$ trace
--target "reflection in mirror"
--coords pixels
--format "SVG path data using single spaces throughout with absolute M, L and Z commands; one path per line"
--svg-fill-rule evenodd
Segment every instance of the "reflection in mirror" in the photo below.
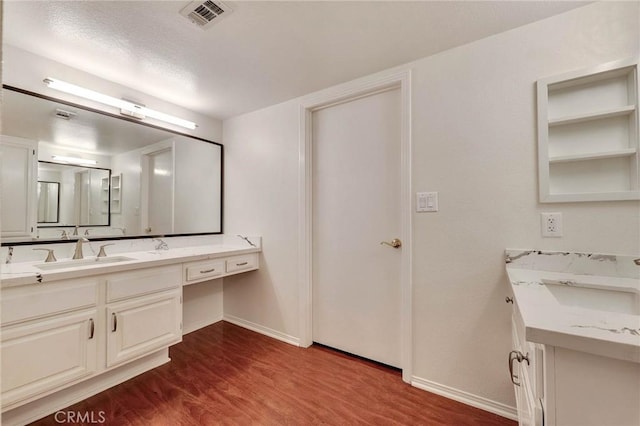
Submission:
M 40 161 L 38 165 L 38 181 L 44 181 L 56 183 L 59 187 L 60 211 L 59 217 L 54 221 L 40 221 L 41 211 L 40 186 L 38 190 L 38 227 L 51 226 L 108 226 L 110 218 L 109 211 L 109 193 L 110 169 L 93 168 L 68 164 L 62 164 Z
M 38 224 L 55 224 L 59 222 L 59 212 L 60 182 L 56 182 L 40 181 L 39 179 L 37 189 L 38 209 L 37 218 Z
M 2 175 L 21 176 L 23 188 L 33 184 L 32 201 L 26 200 L 21 212 L 16 211 L 16 204 L 2 203 L 2 245 L 9 245 L 16 242 L 35 243 L 58 240 L 64 235 L 73 235 L 71 227 L 91 227 L 86 235 L 102 238 L 207 234 L 222 233 L 222 191 L 223 147 L 219 144 L 122 117 L 104 113 L 13 87 L 3 86 L 1 110 L 3 121 L 1 149 L 10 142 L 17 147 L 24 145 L 24 150 L 13 149 L 17 153 L 33 151 L 38 161 L 36 171 L 27 160 L 3 166 Z M 28 219 L 23 232 L 6 232 L 4 217 L 18 216 L 15 223 L 24 223 L 19 218 L 32 217 L 31 226 Z M 58 164 L 60 156 L 90 161 L 90 167 L 84 165 Z M 43 183 L 36 187 L 36 181 L 59 183 L 57 210 L 53 198 L 56 190 Z

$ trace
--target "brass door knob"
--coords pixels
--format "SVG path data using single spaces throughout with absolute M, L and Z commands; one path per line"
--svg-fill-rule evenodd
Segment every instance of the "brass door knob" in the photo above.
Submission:
M 396 238 L 394 238 L 391 242 L 383 241 L 379 244 L 383 245 L 387 245 L 394 248 L 400 248 L 402 245 L 402 243 L 400 239 Z

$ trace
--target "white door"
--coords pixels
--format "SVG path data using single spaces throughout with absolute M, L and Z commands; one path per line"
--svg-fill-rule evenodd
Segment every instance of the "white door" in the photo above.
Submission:
M 149 161 L 148 213 L 148 233 L 157 234 L 173 233 L 173 184 L 174 180 L 173 159 L 173 149 L 166 149 L 161 151 L 153 153 L 149 155 Z
M 396 367 L 401 367 L 401 247 L 395 248 L 380 243 L 400 237 L 401 223 L 400 189 L 401 134 L 400 90 L 394 89 L 314 111 L 312 116 L 313 176 L 313 267 L 313 341 Z

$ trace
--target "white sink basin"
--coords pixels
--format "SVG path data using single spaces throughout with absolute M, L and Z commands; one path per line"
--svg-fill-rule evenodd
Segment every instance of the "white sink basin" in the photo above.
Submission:
M 42 270 L 52 270 L 91 266 L 129 261 L 136 259 L 124 256 L 111 256 L 109 257 L 99 257 L 101 258 L 94 257 L 90 258 L 66 261 L 45 263 L 34 265 L 36 267 Z
M 582 286 L 578 283 L 564 284 L 548 281 L 543 279 L 543 282 L 557 301 L 562 305 L 579 307 L 589 309 L 635 315 L 640 315 L 640 296 L 634 291 L 615 288 L 605 289 Z

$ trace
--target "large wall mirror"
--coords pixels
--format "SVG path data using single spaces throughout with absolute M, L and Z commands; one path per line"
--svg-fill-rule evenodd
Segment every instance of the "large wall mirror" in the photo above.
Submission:
M 33 184 L 32 201 L 11 203 L 3 192 L 3 245 L 54 242 L 77 235 L 105 239 L 222 233 L 222 198 L 223 148 L 220 144 L 115 115 L 103 113 L 89 108 L 8 86 L 3 86 L 2 101 L 2 146 L 25 144 L 36 152 L 37 162 L 33 162 L 35 170 L 23 170 L 27 163 L 3 162 L 3 178 L 30 180 L 33 182 L 16 182 L 26 187 Z M 28 236 L 5 233 L 4 217 L 28 217 L 31 213 L 35 217 Z

